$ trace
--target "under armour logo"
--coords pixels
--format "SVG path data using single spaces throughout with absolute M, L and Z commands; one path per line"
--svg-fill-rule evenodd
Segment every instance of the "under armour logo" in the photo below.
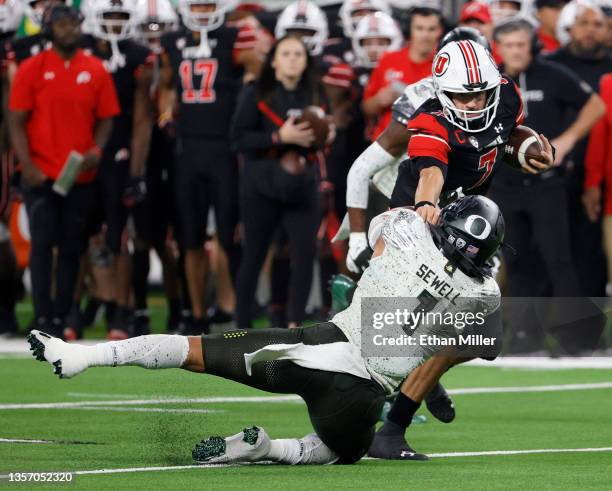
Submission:
M 415 455 L 415 452 L 405 451 L 407 450 L 402 450 L 400 454 L 400 457 L 410 457 Z
M 499 134 L 504 129 L 502 123 L 499 123 L 498 125 L 494 127 L 494 130 Z
M 53 80 L 55 77 L 55 73 L 51 71 L 46 71 L 43 76 L 44 80 Z

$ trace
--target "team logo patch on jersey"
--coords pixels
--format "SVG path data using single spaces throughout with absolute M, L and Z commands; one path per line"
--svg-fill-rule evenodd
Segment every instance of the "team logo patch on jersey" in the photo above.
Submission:
M 435 64 L 434 71 L 435 76 L 442 76 L 447 70 L 449 66 L 450 57 L 447 53 L 443 53 L 438 56 Z
M 465 247 L 466 243 L 462 238 L 457 238 L 456 242 L 456 246 L 458 249 L 462 249 Z
M 77 76 L 76 81 L 77 85 L 80 84 L 85 84 L 91 81 L 91 74 L 87 71 L 81 71 Z
M 477 149 L 479 149 L 479 143 L 477 139 L 473 136 L 470 136 L 468 139 L 469 142 Z

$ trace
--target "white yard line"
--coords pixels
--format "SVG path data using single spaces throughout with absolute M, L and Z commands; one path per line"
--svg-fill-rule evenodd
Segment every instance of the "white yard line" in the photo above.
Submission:
M 612 447 L 596 447 L 594 448 L 549 449 L 517 450 L 484 451 L 429 454 L 430 458 L 476 457 L 481 456 L 516 455 L 532 454 L 557 453 L 612 452 Z M 122 468 L 73 471 L 54 471 L 68 473 L 69 472 L 74 475 L 93 475 L 104 474 L 127 473 L 149 472 L 183 470 L 207 468 L 216 468 L 248 465 L 250 464 L 203 464 L 201 465 L 165 466 Z M 9 479 L 9 474 L 0 475 L 0 479 Z M 368 460 L 378 460 L 368 458 Z
M 0 404 L 0 410 L 33 409 L 65 409 L 102 406 L 128 406 L 174 404 L 203 404 L 226 403 L 295 403 L 303 401 L 299 396 L 289 395 L 285 396 L 249 396 L 233 397 L 167 398 L 120 400 L 63 402 L 49 403 L 28 403 Z M 520 393 L 588 390 L 608 389 L 612 388 L 612 382 L 572 384 L 514 387 L 489 387 L 449 389 L 449 394 L 454 395 L 496 393 Z

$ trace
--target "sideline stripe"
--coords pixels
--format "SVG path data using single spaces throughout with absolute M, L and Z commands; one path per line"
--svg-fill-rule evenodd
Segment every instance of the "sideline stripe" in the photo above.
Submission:
M 587 452 L 612 452 L 612 447 L 601 447 L 599 448 L 548 449 L 518 450 L 483 451 L 479 452 L 463 452 L 447 453 L 429 454 L 429 457 L 434 458 L 468 457 L 479 456 L 518 455 L 529 454 Z M 166 471 L 211 468 L 233 467 L 254 464 L 208 464 L 194 465 L 172 466 L 141 467 L 74 471 L 53 471 L 56 472 L 69 472 L 75 475 L 87 475 L 144 472 Z M 9 474 L 0 475 L 0 479 L 9 479 Z M 368 460 L 379 460 L 377 459 L 365 458 Z M 256 465 L 261 465 L 265 463 L 257 463 Z
M 90 409 L 100 406 L 122 406 L 145 405 L 174 404 L 202 404 L 225 403 L 281 403 L 288 402 L 292 403 L 303 402 L 299 396 L 290 395 L 286 396 L 249 397 L 247 396 L 239 397 L 178 398 L 139 399 L 132 400 L 85 401 L 49 403 L 0 404 L 0 410 L 29 409 L 44 409 L 61 408 L 65 409 L 86 407 Z M 452 395 L 496 393 L 525 393 L 607 389 L 612 388 L 612 382 L 534 386 L 514 387 L 486 387 L 449 389 L 448 393 Z

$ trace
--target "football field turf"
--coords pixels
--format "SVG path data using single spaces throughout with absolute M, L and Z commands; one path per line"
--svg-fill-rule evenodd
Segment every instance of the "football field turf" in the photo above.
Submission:
M 274 437 L 302 437 L 311 431 L 304 404 L 293 397 L 271 395 L 213 377 L 173 370 L 149 371 L 139 368 L 94 368 L 72 380 L 60 380 L 53 376 L 50 364 L 10 355 L 0 358 L 0 486 L 17 487 L 5 477 L 12 471 L 95 471 L 74 476 L 72 486 L 96 489 L 150 488 L 154 489 L 201 488 L 280 489 L 288 487 L 308 490 L 344 487 L 373 489 L 475 489 L 557 489 L 562 488 L 609 489 L 612 482 L 612 370 L 577 369 L 569 370 L 540 370 L 469 367 L 457 367 L 444 376 L 445 387 L 452 389 L 458 417 L 451 425 L 437 422 L 424 408 L 418 413 L 427 415 L 428 423 L 412 425 L 408 433 L 409 442 L 418 450 L 432 455 L 430 462 L 392 462 L 367 459 L 353 466 L 295 467 L 276 465 L 254 465 L 191 468 L 191 449 L 203 436 L 234 434 L 247 425 L 260 424 Z M 546 386 L 544 391 L 533 386 Z M 514 453 L 535 450 L 542 452 Z M 485 388 L 478 391 L 462 389 Z

